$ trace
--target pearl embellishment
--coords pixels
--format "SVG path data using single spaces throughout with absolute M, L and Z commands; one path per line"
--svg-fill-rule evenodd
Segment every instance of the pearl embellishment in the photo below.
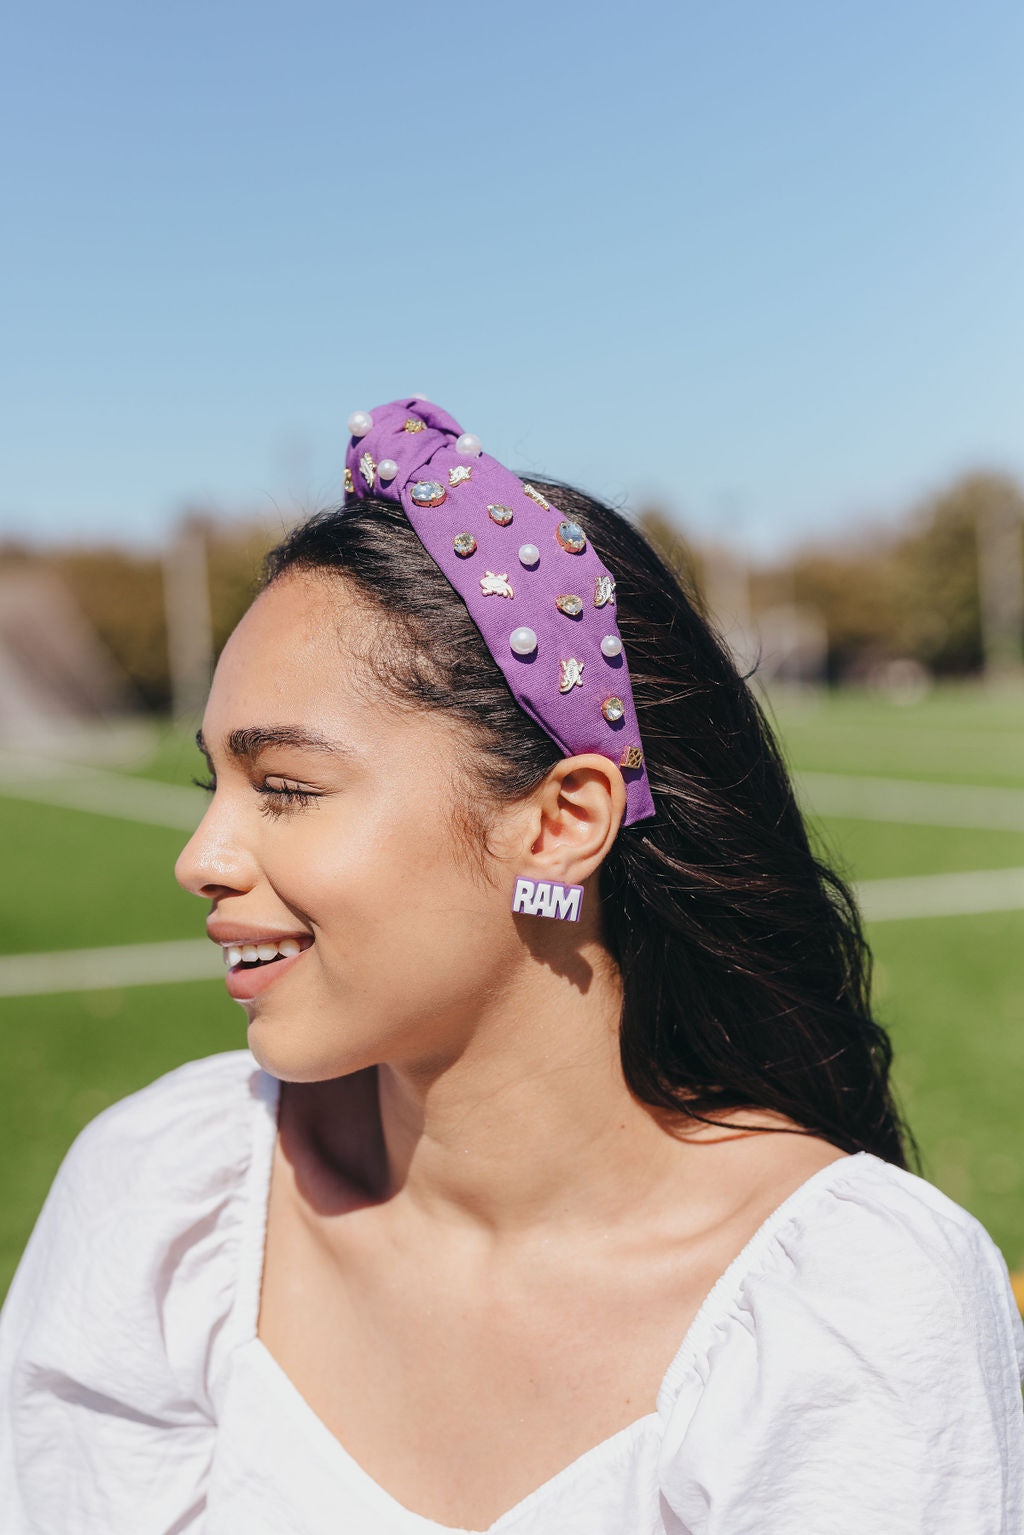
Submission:
M 621 654 L 623 646 L 621 638 L 613 634 L 608 634 L 603 637 L 601 641 L 601 649 L 602 653 L 605 657 L 610 659 L 616 657 Z
M 351 414 L 347 421 L 347 427 L 350 435 L 357 438 L 366 435 L 373 427 L 373 418 L 368 412 L 356 411 Z
M 540 557 L 540 552 L 537 546 L 528 543 L 521 546 L 518 551 L 518 557 L 520 561 L 524 566 L 529 567 L 535 566 L 539 561 Z
M 455 446 L 457 453 L 463 456 L 476 457 L 482 453 L 482 444 L 480 438 L 474 434 L 468 432 L 462 434 L 457 440 Z
M 398 473 L 398 465 L 394 460 L 388 459 L 382 459 L 378 464 L 378 476 L 383 481 L 389 481 L 394 479 Z
M 533 653 L 537 648 L 537 635 L 531 628 L 523 626 L 512 631 L 509 642 L 512 650 L 518 655 L 525 656 Z

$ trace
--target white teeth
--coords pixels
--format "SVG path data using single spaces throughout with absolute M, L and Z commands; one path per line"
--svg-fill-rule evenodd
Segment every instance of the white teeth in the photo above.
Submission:
M 241 962 L 252 963 L 259 962 L 266 963 L 276 959 L 279 955 L 283 957 L 292 957 L 302 952 L 302 943 L 294 938 L 287 938 L 276 942 L 265 941 L 257 943 L 228 944 L 222 945 L 226 965 L 233 967 Z

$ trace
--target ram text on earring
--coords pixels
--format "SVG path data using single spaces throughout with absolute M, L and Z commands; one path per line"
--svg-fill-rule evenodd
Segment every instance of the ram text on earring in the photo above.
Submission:
M 515 913 L 579 922 L 583 891 L 583 886 L 573 885 L 566 886 L 555 882 L 535 881 L 523 875 L 516 879 L 511 910 Z

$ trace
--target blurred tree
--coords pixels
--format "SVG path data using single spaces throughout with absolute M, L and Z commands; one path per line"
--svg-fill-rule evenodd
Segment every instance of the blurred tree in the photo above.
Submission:
M 909 656 L 940 675 L 977 672 L 983 659 L 977 532 L 982 520 L 995 514 L 1024 517 L 1024 494 L 1009 477 L 992 473 L 972 473 L 913 508 L 902 530 L 862 534 L 854 545 L 807 550 L 794 561 L 794 582 L 798 600 L 819 610 L 829 630 L 829 674 L 835 679 L 863 673 L 879 660 Z
M 167 646 L 160 563 L 156 556 L 133 554 L 120 549 L 103 547 L 91 549 L 70 549 L 57 551 L 46 560 L 63 575 L 84 615 L 90 620 L 99 638 L 133 684 L 147 710 L 164 711 L 170 704 Z
M 704 608 L 705 569 L 702 555 L 690 541 L 676 519 L 659 507 L 647 506 L 639 510 L 636 521 L 642 533 L 676 573 L 692 597 Z
M 880 663 L 899 658 L 914 659 L 937 673 L 954 674 L 979 671 L 984 658 L 982 608 L 979 596 L 978 527 L 1005 526 L 1024 516 L 1024 493 L 1005 475 L 978 472 L 965 476 L 911 510 L 901 524 L 863 530 L 854 540 L 823 542 L 802 550 L 787 564 L 751 571 L 750 589 L 755 613 L 783 605 L 824 623 L 828 634 L 827 673 L 834 682 L 865 676 Z M 159 557 L 109 547 L 60 549 L 47 553 L 8 541 L 0 549 L 4 563 L 39 562 L 59 570 L 98 635 L 135 688 L 147 709 L 164 713 L 171 703 L 162 575 Z M 215 656 L 252 600 L 263 554 L 286 532 L 289 518 L 225 520 L 209 510 L 199 516 L 206 545 Z M 698 548 L 667 510 L 649 505 L 638 513 L 637 524 L 675 570 L 703 610 L 706 605 L 709 551 Z

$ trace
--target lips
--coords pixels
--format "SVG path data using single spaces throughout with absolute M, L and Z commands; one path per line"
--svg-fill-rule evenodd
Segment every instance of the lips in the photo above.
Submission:
M 226 978 L 227 991 L 233 999 L 241 1001 L 248 1000 L 261 994 L 291 969 L 302 962 L 309 949 L 304 949 L 301 953 L 250 967 L 241 962 L 227 971 Z

